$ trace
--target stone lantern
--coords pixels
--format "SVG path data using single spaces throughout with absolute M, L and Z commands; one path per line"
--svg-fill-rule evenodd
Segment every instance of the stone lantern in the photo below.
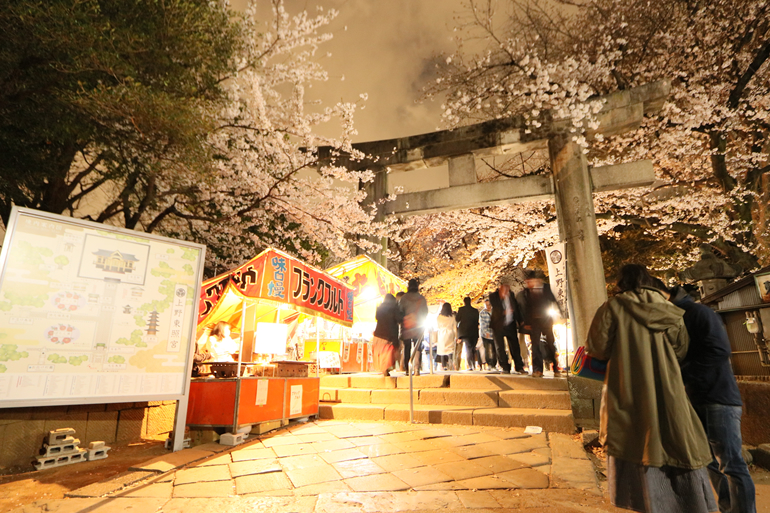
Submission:
M 697 282 L 701 296 L 704 297 L 714 293 L 727 285 L 730 281 L 738 276 L 742 273 L 743 269 L 740 265 L 735 264 L 731 264 L 719 258 L 713 253 L 710 245 L 706 244 L 701 244 L 699 249 L 701 254 L 700 259 L 696 264 L 680 273 L 680 278 L 688 283 Z

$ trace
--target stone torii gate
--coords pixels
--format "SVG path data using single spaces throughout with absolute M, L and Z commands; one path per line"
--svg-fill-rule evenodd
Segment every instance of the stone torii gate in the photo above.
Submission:
M 415 215 L 554 198 L 561 241 L 565 242 L 568 289 L 572 307 L 573 333 L 579 346 L 583 344 L 595 311 L 607 299 L 604 274 L 592 195 L 593 192 L 651 185 L 655 179 L 651 161 L 640 161 L 612 166 L 589 168 L 581 147 L 571 139 L 570 119 L 555 119 L 552 112 L 548 111 L 540 116 L 541 128 L 533 129 L 527 126 L 523 117 L 500 119 L 454 129 L 395 139 L 355 144 L 354 148 L 367 156 L 361 160 L 352 160 L 344 156 L 334 156 L 328 147 L 318 149 L 321 162 L 334 160 L 336 164 L 355 170 L 375 170 L 375 181 L 366 185 L 368 202 L 378 202 L 377 220 L 381 220 L 387 215 Z M 665 80 L 591 99 L 603 101 L 603 107 L 597 116 L 600 128 L 586 133 L 588 141 L 599 132 L 605 137 L 620 134 L 639 127 L 645 115 L 659 112 L 670 91 L 670 82 Z M 550 157 L 551 173 L 482 182 L 478 182 L 475 162 L 477 158 L 547 149 Z M 442 166 L 448 164 L 448 187 L 401 194 L 393 201 L 383 203 L 378 201 L 387 195 L 389 173 L 411 171 Z M 597 390 L 586 383 L 576 388 L 571 382 L 573 409 L 578 425 L 589 425 L 598 415 Z M 374 258 L 385 264 L 380 253 Z

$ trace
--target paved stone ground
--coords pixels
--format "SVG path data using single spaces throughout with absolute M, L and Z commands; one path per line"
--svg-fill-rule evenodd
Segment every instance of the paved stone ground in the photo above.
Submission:
M 311 513 L 385 512 L 396 511 L 519 511 L 576 512 L 619 511 L 609 505 L 597 481 L 595 471 L 580 442 L 568 435 L 545 433 L 529 436 L 522 429 L 414 424 L 391 422 L 319 421 L 293 425 L 233 448 L 209 444 L 158 458 L 133 468 L 137 471 L 154 471 L 153 477 L 105 497 L 98 484 L 71 493 L 71 498 L 39 502 L 19 508 L 15 512 L 100 513 L 119 511 L 144 512 L 203 512 L 257 511 Z

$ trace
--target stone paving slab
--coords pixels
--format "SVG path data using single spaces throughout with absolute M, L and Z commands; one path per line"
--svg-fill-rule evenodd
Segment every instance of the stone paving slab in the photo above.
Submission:
M 260 460 L 254 460 L 230 463 L 228 466 L 224 467 L 224 471 L 220 471 L 220 476 L 228 475 L 225 479 L 240 477 L 247 475 L 260 474 L 274 472 L 279 472 L 283 470 L 277 459 L 262 459 Z M 200 481 L 209 481 L 222 480 L 209 478 Z M 177 480 L 179 480 L 179 473 L 177 473 Z M 204 470 L 209 467 L 203 467 Z
M 226 481 L 218 481 L 198 483 L 185 484 L 174 486 L 173 493 L 173 497 L 178 498 L 192 498 L 225 497 L 233 496 L 235 493 L 233 479 Z
M 530 436 L 517 429 L 476 426 L 441 426 L 380 422 L 320 421 L 306 423 L 292 431 L 283 429 L 250 444 L 231 448 L 226 452 L 199 451 L 206 457 L 188 464 L 184 469 L 158 474 L 158 470 L 144 473 L 154 477 L 151 481 L 120 492 L 121 505 L 133 512 L 133 501 L 166 500 L 155 511 L 182 511 L 184 506 L 197 513 L 224 513 L 232 511 L 324 512 L 344 513 L 348 511 L 440 511 L 447 513 L 472 509 L 479 512 L 498 511 L 515 506 L 540 512 L 528 501 L 516 497 L 543 491 L 581 493 L 603 505 L 594 469 L 579 440 L 570 436 L 551 433 Z M 573 511 L 600 511 L 587 509 L 566 509 L 570 503 L 552 502 L 541 504 L 550 513 Z M 335 449 L 316 453 L 294 455 L 293 447 L 310 446 Z M 50 502 L 50 511 L 68 513 L 72 499 Z M 93 502 L 83 505 L 100 513 L 122 509 L 105 510 L 102 504 Z M 334 439 L 307 442 L 300 439 L 316 435 Z M 44 512 L 43 505 L 30 506 L 32 513 Z
M 411 487 L 399 479 L 392 474 L 379 474 L 381 475 L 366 476 L 346 479 L 343 481 L 355 491 L 360 492 L 382 492 L 407 490 Z
M 205 458 L 214 454 L 212 451 L 205 451 L 192 448 L 170 453 L 165 455 L 148 461 L 143 464 L 130 467 L 129 470 L 152 471 L 160 473 L 165 472 L 179 468 Z
M 387 472 L 384 469 L 369 459 L 361 459 L 357 460 L 341 461 L 332 465 L 342 478 L 350 478 L 359 476 L 363 476 Z
M 315 467 L 290 470 L 285 471 L 286 476 L 290 479 L 294 487 L 299 487 L 321 483 L 341 480 L 342 476 L 337 472 L 333 466 L 328 464 L 322 467 Z
M 174 483 L 177 485 L 200 482 L 229 480 L 231 475 L 227 465 L 212 466 L 194 467 L 180 470 L 176 472 Z
M 273 459 L 277 457 L 272 448 L 257 448 L 255 449 L 245 448 L 242 450 L 233 451 L 230 455 L 233 462 L 263 459 Z
M 452 481 L 453 477 L 442 472 L 435 467 L 431 466 L 412 468 L 394 471 L 392 474 L 413 488 L 444 482 Z
M 292 484 L 284 473 L 280 472 L 243 476 L 235 479 L 235 488 L 238 495 L 257 492 L 269 492 L 279 490 L 287 490 L 292 488 Z
M 223 454 L 221 454 L 218 456 L 208 458 L 196 464 L 200 467 L 205 466 L 225 465 L 232 462 L 232 458 L 230 452 Z

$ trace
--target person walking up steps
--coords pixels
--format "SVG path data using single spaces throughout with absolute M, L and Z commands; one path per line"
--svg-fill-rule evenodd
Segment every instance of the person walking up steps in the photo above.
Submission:
M 475 364 L 474 360 L 475 348 L 479 335 L 479 311 L 471 305 L 471 297 L 464 297 L 464 306 L 460 307 L 457 313 L 457 336 L 462 342 L 465 352 L 467 364 L 467 369 L 470 371 L 474 370 Z M 459 362 L 461 359 L 455 356 L 455 362 Z M 457 370 L 459 370 L 459 365 L 457 365 Z
M 491 328 L 491 302 L 486 298 L 483 309 L 479 313 L 479 322 L 480 334 L 483 345 L 484 355 L 484 360 L 488 370 L 494 371 L 497 365 L 496 353 L 494 343 L 494 335 Z
M 496 352 L 500 366 L 506 374 L 511 373 L 511 365 L 506 353 L 506 341 L 514 363 L 515 373 L 524 374 L 524 364 L 521 356 L 519 342 L 517 334 L 517 325 L 520 321 L 520 314 L 514 296 L 510 290 L 510 282 L 506 279 L 502 279 L 497 290 L 489 295 L 489 300 L 492 308 L 491 315 L 491 325 L 494 337 Z
M 411 366 L 415 375 L 419 375 L 420 369 L 421 344 L 424 337 L 425 322 L 428 312 L 427 301 L 419 292 L 419 281 L 413 278 L 409 280 L 406 294 L 399 299 L 399 307 L 402 318 L 402 328 L 401 335 L 403 342 L 403 353 L 402 360 L 404 364 L 404 371 L 408 374 Z
M 526 287 L 517 295 L 518 305 L 521 309 L 522 324 L 521 328 L 523 332 L 529 335 L 531 348 L 532 362 L 532 377 L 543 377 L 544 360 L 553 362 L 553 368 L 554 376 L 560 376 L 558 357 L 553 330 L 553 319 L 550 314 L 550 310 L 557 307 L 556 299 L 548 284 L 544 283 L 542 273 L 532 270 L 527 272 L 525 280 Z M 545 336 L 545 345 L 541 341 L 541 336 Z
M 439 315 L 437 317 L 437 357 L 442 370 L 453 370 L 453 353 L 457 345 L 457 327 L 454 314 L 453 314 L 450 303 L 446 302 L 442 305 Z

